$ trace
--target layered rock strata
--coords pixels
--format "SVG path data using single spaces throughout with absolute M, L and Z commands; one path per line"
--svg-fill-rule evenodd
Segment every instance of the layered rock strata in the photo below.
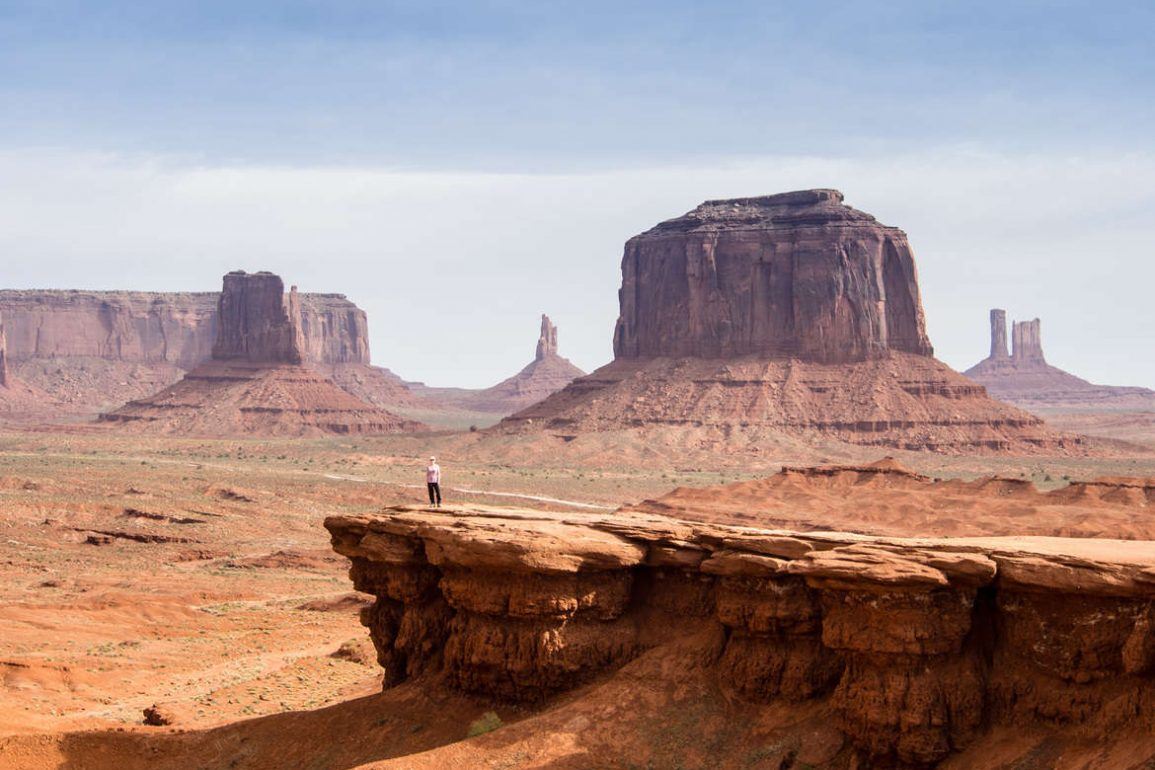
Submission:
M 455 688 L 496 701 L 537 701 L 606 674 L 650 648 L 670 644 L 706 623 L 717 629 L 718 646 L 712 658 L 692 662 L 712 672 L 718 684 L 756 703 L 805 702 L 825 710 L 868 766 L 929 767 L 981 741 L 986 731 L 1007 726 L 1078 733 L 1086 743 L 1106 745 L 1120 731 L 1155 730 L 1155 647 L 1150 638 L 1155 596 L 1155 548 L 1152 543 L 1051 538 L 884 538 L 829 532 L 792 532 L 690 522 L 644 514 L 591 515 L 484 509 L 455 513 L 393 507 L 376 516 L 335 516 L 325 520 L 336 551 L 350 558 L 355 588 L 377 598 L 361 617 L 373 638 L 388 686 L 421 675 L 440 676 Z
M 986 392 L 933 358 L 921 303 L 915 263 L 904 233 L 844 204 L 842 194 L 833 190 L 811 190 L 769 196 L 708 202 L 627 241 L 623 258 L 619 316 L 614 337 L 615 361 L 504 422 L 505 430 L 550 429 L 560 434 L 671 426 L 721 430 L 732 440 L 759 431 L 825 434 L 848 442 L 944 451 L 1017 450 L 1072 444 L 1045 428 L 1038 418 L 988 398 Z
M 707 201 L 685 215 L 667 221 L 627 241 L 622 264 L 621 310 L 614 337 L 615 358 L 770 356 L 828 363 L 843 363 L 879 357 L 892 350 L 928 356 L 933 353 L 926 331 L 914 260 L 904 232 L 881 224 L 873 217 L 843 204 L 843 194 L 835 190 L 809 190 L 751 198 Z
M 1008 355 L 1006 337 L 1006 312 L 994 308 L 991 312 L 991 352 L 988 357 L 964 372 L 967 377 L 983 385 L 992 395 L 1028 410 L 1047 411 L 1125 411 L 1130 410 L 1155 411 L 1155 390 L 1138 387 L 1097 385 L 1049 364 L 1046 360 L 1041 341 L 1041 321 L 1037 319 L 1013 323 L 1011 328 L 1012 348 Z
M 219 321 L 212 360 L 196 367 L 174 385 L 101 416 L 102 421 L 168 433 L 226 435 L 234 434 L 305 435 L 328 433 L 378 433 L 418 429 L 422 426 L 373 406 L 351 395 L 317 370 L 304 365 L 306 344 L 301 328 L 299 299 L 295 286 L 286 297 L 282 280 L 274 274 L 234 272 L 225 276 L 218 314 Z
M 220 292 L 187 293 L 55 290 L 0 290 L 0 311 L 8 320 L 10 366 L 22 379 L 51 393 L 64 409 L 81 412 L 111 408 L 152 393 L 179 380 L 188 371 L 210 359 L 217 334 Z M 341 294 L 299 294 L 304 359 L 359 397 L 381 404 L 404 404 L 415 400 L 400 382 L 380 375 L 379 370 L 371 366 L 366 313 Z
M 24 419 L 39 420 L 57 410 L 59 406 L 49 394 L 29 385 L 13 375 L 10 368 L 7 353 L 6 331 L 2 312 L 0 314 L 0 416 L 7 421 Z

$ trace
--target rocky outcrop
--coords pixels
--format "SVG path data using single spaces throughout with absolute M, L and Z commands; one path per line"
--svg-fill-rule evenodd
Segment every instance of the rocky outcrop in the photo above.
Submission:
M 625 511 L 716 523 L 813 531 L 850 531 L 879 536 L 900 536 L 914 531 L 933 537 L 967 537 L 1019 535 L 1110 538 L 1155 541 L 1155 479 L 1111 477 L 1074 481 L 1046 491 L 1023 477 L 982 476 L 971 480 L 933 478 L 909 471 L 890 458 L 866 465 L 848 466 L 786 467 L 771 476 L 715 487 L 680 487 L 658 498 L 628 506 Z
M 491 387 L 479 390 L 429 387 L 419 383 L 407 384 L 413 393 L 435 408 L 446 410 L 479 413 L 496 417 L 504 417 L 537 403 L 565 387 L 586 373 L 558 353 L 558 331 L 547 315 L 543 315 L 534 360 L 516 374 Z
M 376 516 L 335 516 L 325 520 L 336 551 L 350 558 L 353 585 L 376 599 L 362 614 L 385 670 L 385 687 L 419 676 L 439 676 L 458 689 L 492 701 L 534 702 L 608 674 L 647 650 L 666 647 L 669 671 L 681 670 L 671 659 L 681 638 L 711 625 L 718 641 L 713 653 L 684 662 L 747 702 L 825 713 L 858 754 L 856 767 L 930 767 L 969 747 L 978 750 L 989 732 L 1008 729 L 1079 736 L 1082 746 L 1106 746 L 1121 733 L 1155 730 L 1155 646 L 1150 641 L 1155 599 L 1155 550 L 1150 543 L 1042 538 L 910 539 L 752 529 L 638 514 L 591 515 L 485 509 L 448 512 L 393 507 Z
M 614 339 L 615 360 L 550 397 L 504 420 L 500 431 L 550 431 L 569 440 L 582 433 L 643 429 L 646 441 L 685 442 L 687 429 L 724 435 L 727 447 L 753 449 L 785 434 L 822 435 L 854 443 L 948 452 L 1064 450 L 1080 443 L 1048 430 L 1037 417 L 990 399 L 984 390 L 933 358 L 920 299 L 916 267 L 904 233 L 846 205 L 837 190 L 814 190 L 706 203 L 683 216 L 663 223 L 627 242 L 622 265 L 619 318 Z
M 822 363 L 846 363 L 881 357 L 891 350 L 929 356 L 933 353 L 926 331 L 914 261 L 904 233 L 846 205 L 837 190 L 811 190 L 752 198 L 708 201 L 683 216 L 662 223 L 627 242 L 622 265 L 621 311 L 614 338 L 615 358 L 784 356 Z
M 1007 346 L 1007 337 L 1006 314 L 1005 310 L 993 308 L 990 312 L 991 334 L 990 358 L 996 360 L 1004 360 L 1009 358 Z
M 340 388 L 334 381 L 304 363 L 306 345 L 301 329 L 301 305 L 295 286 L 286 297 L 282 280 L 271 273 L 248 274 L 241 271 L 226 274 L 219 302 L 217 333 L 212 360 L 198 366 L 173 385 L 149 397 L 131 401 L 118 409 L 100 416 L 102 421 L 136 429 L 168 433 L 198 435 L 256 434 L 293 436 L 332 433 L 381 433 L 419 429 L 423 426 L 368 404 Z
M 295 285 L 286 299 L 283 282 L 280 277 L 268 272 L 248 274 L 243 271 L 235 271 L 224 276 L 224 284 L 219 300 L 217 337 L 213 347 L 212 358 L 217 361 L 246 361 L 254 363 L 278 363 L 301 364 L 305 361 L 304 344 L 300 320 L 300 303 Z
M 967 377 L 983 385 L 994 396 L 1028 410 L 1044 413 L 1072 410 L 1127 411 L 1155 411 L 1155 391 L 1145 388 L 1094 384 L 1047 363 L 1041 341 L 1041 321 L 1037 319 L 1012 323 L 1012 349 L 1008 356 L 1006 338 L 1006 312 L 995 308 L 991 313 L 991 328 L 992 344 L 990 356 L 964 372 Z
M 558 339 L 557 328 L 551 321 L 547 315 L 543 314 L 541 318 L 541 330 L 535 353 L 535 361 L 540 362 L 552 356 L 558 356 Z
M 7 317 L 11 359 L 17 362 L 32 360 L 100 359 L 132 364 L 166 363 L 186 370 L 210 358 L 216 337 L 220 292 L 189 293 L 51 290 L 0 290 L 0 311 Z M 312 363 L 329 365 L 370 362 L 366 313 L 341 294 L 300 294 L 302 333 L 305 339 L 306 359 Z

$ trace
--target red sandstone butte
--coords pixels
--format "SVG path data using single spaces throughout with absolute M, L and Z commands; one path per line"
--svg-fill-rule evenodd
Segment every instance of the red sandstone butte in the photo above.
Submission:
M 210 360 L 217 335 L 220 293 L 59 290 L 0 290 L 0 311 L 7 321 L 9 369 L 20 379 L 51 394 L 61 412 L 96 413 L 118 407 L 128 401 L 148 396 L 175 382 L 196 366 Z M 416 401 L 412 394 L 385 370 L 371 366 L 366 313 L 342 294 L 300 293 L 300 323 L 306 361 L 358 397 L 378 405 L 399 406 Z
M 933 351 L 926 333 L 914 261 L 905 233 L 844 204 L 840 191 L 819 189 L 742 199 L 707 201 L 685 215 L 665 222 L 627 241 L 622 265 L 621 310 L 613 341 L 616 358 L 786 356 L 822 363 L 847 363 L 885 356 L 890 350 L 929 356 Z
M 421 425 L 399 417 L 360 400 L 336 385 L 330 378 L 304 364 L 306 344 L 300 321 L 300 301 L 295 286 L 286 297 L 281 279 L 270 273 L 247 274 L 241 271 L 226 274 L 219 302 L 217 333 L 212 360 L 198 366 L 178 382 L 152 396 L 136 400 L 102 416 L 100 420 L 138 429 L 177 434 L 204 435 L 256 434 L 293 436 L 332 433 L 380 433 L 419 429 Z
M 547 430 L 571 436 L 584 432 L 643 428 L 704 430 L 723 437 L 730 446 L 759 444 L 771 433 L 821 434 L 848 442 L 944 451 L 1053 449 L 1076 442 L 1048 430 L 1037 417 L 989 398 L 984 389 L 933 358 L 920 297 L 916 267 L 906 234 L 844 204 L 842 194 L 834 190 L 810 190 L 752 198 L 711 201 L 629 240 L 625 246 L 613 362 L 503 422 L 503 430 Z
M 985 386 L 992 395 L 1028 410 L 1094 410 L 1098 411 L 1155 410 L 1155 391 L 1140 387 L 1097 385 L 1049 364 L 1045 358 L 1041 342 L 1041 323 L 1039 319 L 1012 323 L 1012 348 L 1008 353 L 1006 311 L 993 308 L 990 312 L 991 336 L 991 349 L 988 357 L 964 372 L 966 376 Z

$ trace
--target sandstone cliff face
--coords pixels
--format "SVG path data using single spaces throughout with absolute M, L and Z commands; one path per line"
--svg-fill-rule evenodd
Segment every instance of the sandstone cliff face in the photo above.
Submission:
M 219 361 L 240 360 L 258 363 L 280 363 L 301 364 L 304 360 L 304 346 L 300 320 L 300 305 L 295 286 L 286 300 L 282 278 L 271 273 L 263 272 L 253 274 L 237 271 L 225 275 L 223 288 L 219 301 L 217 337 L 213 347 L 212 358 Z
M 834 190 L 810 190 L 755 198 L 709 201 L 681 217 L 665 222 L 627 242 L 622 265 L 621 311 L 614 338 L 615 358 L 783 356 L 825 363 L 855 362 L 878 357 L 891 350 L 929 356 L 933 352 L 926 334 L 915 265 L 904 233 L 844 204 L 842 194 Z
M 130 363 L 169 363 L 186 370 L 210 358 L 216 337 L 219 292 L 194 293 L 0 290 L 0 311 L 7 317 L 11 360 L 19 362 L 35 359 L 93 358 Z M 301 294 L 301 324 L 308 360 L 318 364 L 370 363 L 366 313 L 340 294 Z
M 243 434 L 293 436 L 332 433 L 381 433 L 419 429 L 424 427 L 369 404 L 339 387 L 333 380 L 304 363 L 306 345 L 302 331 L 300 298 L 294 286 L 286 297 L 282 280 L 272 273 L 247 274 L 242 271 L 226 274 L 219 300 L 217 332 L 212 359 L 194 368 L 179 381 L 153 395 L 131 401 L 99 419 L 133 429 L 188 435 L 228 435 Z
M 350 558 L 354 586 L 377 599 L 361 616 L 377 648 L 387 687 L 413 677 L 436 674 L 458 689 L 493 701 L 536 701 L 608 673 L 651 649 L 667 646 L 666 676 L 676 677 L 681 665 L 710 673 L 717 685 L 745 701 L 827 715 L 857 753 L 850 767 L 929 767 L 971 747 L 981 756 L 984 735 L 1003 728 L 1078 737 L 1081 745 L 1094 747 L 1155 729 L 1155 647 L 1150 640 L 1155 594 L 1155 557 L 1150 543 L 1049 538 L 909 539 L 761 530 L 633 514 L 592 515 L 482 509 L 454 513 L 396 508 L 377 516 L 327 518 L 335 551 Z M 716 645 L 677 665 L 671 660 L 680 639 L 704 632 Z
M 994 308 L 991 312 L 991 355 L 964 372 L 967 377 L 985 386 L 993 396 L 1030 410 L 1055 412 L 1069 409 L 1115 411 L 1132 410 L 1155 411 L 1155 391 L 1138 387 L 1096 385 L 1047 363 L 1041 341 L 1041 323 L 1039 319 L 1012 323 L 1011 331 L 1012 343 L 1011 353 L 1007 353 L 1006 312 Z
M 151 394 L 179 380 L 187 371 L 210 359 L 217 333 L 219 292 L 177 293 L 0 290 L 0 311 L 7 318 L 10 368 L 18 377 L 50 394 L 58 412 L 97 413 Z M 300 294 L 301 322 L 306 360 L 349 383 L 350 390 L 386 404 L 403 403 L 412 396 L 402 386 L 376 378 L 370 369 L 366 313 L 340 294 Z

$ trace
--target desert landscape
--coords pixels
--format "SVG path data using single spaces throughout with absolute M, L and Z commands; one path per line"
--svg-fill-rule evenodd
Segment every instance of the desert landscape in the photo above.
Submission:
M 802 2 L 798 0 L 511 2 L 321 0 L 16 2 L 0 6 L 0 770 L 1155 770 L 1155 203 L 1155 5 L 1149 2 Z
M 1014 356 L 1005 349 L 1005 315 L 992 312 L 992 357 L 979 368 L 1018 386 L 1014 406 L 933 358 L 913 255 L 904 233 L 846 205 L 836 190 L 813 190 L 706 203 L 626 243 L 613 362 L 586 376 L 558 353 L 558 329 L 543 315 L 534 362 L 491 389 L 426 388 L 369 364 L 366 315 L 341 297 L 303 295 L 271 273 L 230 272 L 214 297 L 110 295 L 95 313 L 91 292 L 0 293 L 4 426 L 0 439 L 3 599 L 0 603 L 0 765 L 6 768 L 368 767 L 709 768 L 1140 768 L 1155 762 L 1155 523 L 1155 444 L 1136 419 L 1108 419 L 1143 409 L 1139 388 L 1119 393 L 1044 367 L 1036 322 L 1015 331 Z M 444 466 L 445 508 L 428 508 L 422 467 L 430 454 Z M 1041 405 L 1068 404 L 1072 391 L 1095 432 L 1048 419 Z M 484 413 L 491 426 L 454 423 Z

